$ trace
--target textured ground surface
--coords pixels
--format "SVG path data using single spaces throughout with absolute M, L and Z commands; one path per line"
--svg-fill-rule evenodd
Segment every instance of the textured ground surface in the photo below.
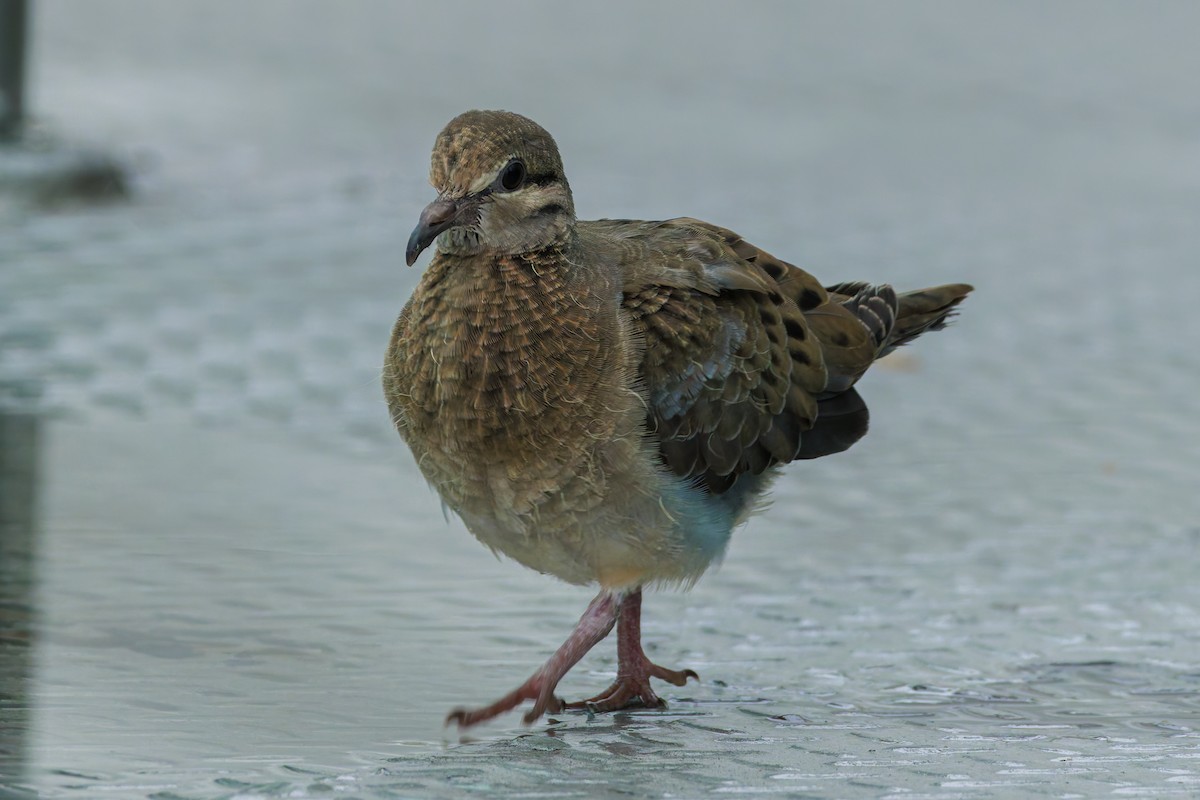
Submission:
M 31 208 L 8 196 L 0 204 L 0 398 L 12 410 L 37 386 L 43 415 L 37 502 L 23 514 L 9 493 L 0 512 L 0 796 L 97 797 L 705 797 L 767 794 L 822 798 L 1190 797 L 1200 792 L 1200 349 L 1200 226 L 1200 115 L 1194 101 L 1196 7 L 1008 4 L 992 8 L 762 5 L 747 9 L 613 6 L 569 13 L 552 4 L 414 10 L 392 4 L 69 2 L 39 3 L 34 102 L 47 127 L 125 157 L 136 173 L 132 203 Z M 429 144 L 449 116 L 474 106 L 506 107 L 535 117 L 557 135 L 582 216 L 707 217 L 830 280 L 883 279 L 903 288 L 960 279 L 978 286 L 958 323 L 881 366 L 864 383 L 873 432 L 849 454 L 792 468 L 768 513 L 737 534 L 725 564 L 689 594 L 648 596 L 645 629 L 656 660 L 698 670 L 703 682 L 668 692 L 670 712 L 567 716 L 524 730 L 514 715 L 463 739 L 439 726 L 452 705 L 488 701 L 524 678 L 566 634 L 589 595 L 495 560 L 442 512 L 389 427 L 376 379 L 390 324 L 420 272 L 403 268 L 403 243 L 430 191 L 423 181 Z M 562 686 L 569 698 L 609 681 L 615 655 L 603 645 Z M 5 438 L 3 486 L 19 486 L 30 465 Z

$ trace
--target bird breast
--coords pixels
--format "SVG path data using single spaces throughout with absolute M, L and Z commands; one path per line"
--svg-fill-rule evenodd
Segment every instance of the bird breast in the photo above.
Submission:
M 389 359 L 389 395 L 400 430 L 414 451 L 420 467 L 454 510 L 498 503 L 519 514 L 596 466 L 608 442 L 635 434 L 631 423 L 638 400 L 625 379 L 617 292 L 608 282 L 574 275 L 563 261 L 525 257 L 461 258 L 441 254 L 431 264 L 397 326 Z

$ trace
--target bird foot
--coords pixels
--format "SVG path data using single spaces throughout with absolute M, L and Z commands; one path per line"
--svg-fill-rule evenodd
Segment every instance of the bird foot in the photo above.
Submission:
M 585 700 L 565 704 L 566 709 L 585 709 L 595 713 L 603 713 L 629 708 L 665 708 L 667 704 L 653 690 L 650 684 L 650 677 L 658 678 L 676 686 L 684 686 L 689 678 L 699 680 L 698 674 L 691 669 L 671 670 L 655 665 L 643 656 L 639 663 L 623 666 L 614 682 L 605 690 L 596 696 Z
M 522 685 L 490 705 L 476 709 L 457 708 L 446 717 L 445 725 L 456 724 L 461 729 L 489 720 L 516 707 L 526 700 L 532 700 L 534 704 L 522 719 L 526 725 L 531 724 L 545 713 L 557 713 L 565 708 L 564 702 L 553 694 L 561 678 L 598 642 L 606 636 L 616 622 L 619 604 L 617 596 L 603 590 L 589 605 L 573 632 L 553 656 Z
M 640 630 L 641 592 L 639 588 L 622 597 L 604 590 L 593 600 L 570 636 L 551 658 L 522 685 L 490 705 L 476 709 L 455 708 L 446 718 L 446 725 L 455 724 L 461 729 L 492 719 L 516 707 L 528 699 L 534 704 L 523 717 L 524 724 L 531 724 L 546 713 L 557 713 L 567 709 L 586 709 L 595 713 L 609 712 L 631 707 L 662 708 L 667 704 L 651 689 L 650 678 L 656 678 L 677 686 L 684 686 L 689 678 L 698 680 L 698 674 L 690 669 L 672 670 L 656 665 L 647 658 L 641 645 Z M 587 700 L 566 704 L 553 693 L 561 678 L 593 646 L 607 635 L 620 616 L 618 632 L 618 677 L 604 692 Z
M 514 708 L 526 700 L 534 700 L 534 705 L 523 717 L 524 724 L 531 724 L 545 713 L 556 713 L 562 711 L 565 705 L 561 699 L 554 695 L 555 684 L 545 679 L 540 675 L 535 675 L 519 687 L 490 705 L 476 709 L 457 708 L 450 712 L 445 721 L 445 725 L 456 724 L 461 729 L 489 720 Z

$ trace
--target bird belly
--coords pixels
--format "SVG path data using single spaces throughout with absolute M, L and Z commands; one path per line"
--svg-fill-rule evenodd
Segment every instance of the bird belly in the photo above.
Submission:
M 735 517 L 707 494 L 661 469 L 637 441 L 628 447 L 623 443 L 610 443 L 586 469 L 564 475 L 552 491 L 539 492 L 535 500 L 527 482 L 512 477 L 507 470 L 489 469 L 486 478 L 491 502 L 456 508 L 469 530 L 485 545 L 531 568 L 575 584 L 599 584 L 612 590 L 647 584 L 690 584 L 722 557 Z M 637 460 L 612 471 L 599 466 L 613 456 L 624 461 L 630 454 Z M 612 453 L 628 449 L 632 454 Z

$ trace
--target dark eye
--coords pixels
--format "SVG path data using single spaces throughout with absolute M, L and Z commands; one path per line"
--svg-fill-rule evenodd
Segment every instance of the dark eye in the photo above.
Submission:
M 514 160 L 507 165 L 502 172 L 499 179 L 500 185 L 505 191 L 511 192 L 520 188 L 524 183 L 526 176 L 526 169 L 524 164 L 518 160 Z

